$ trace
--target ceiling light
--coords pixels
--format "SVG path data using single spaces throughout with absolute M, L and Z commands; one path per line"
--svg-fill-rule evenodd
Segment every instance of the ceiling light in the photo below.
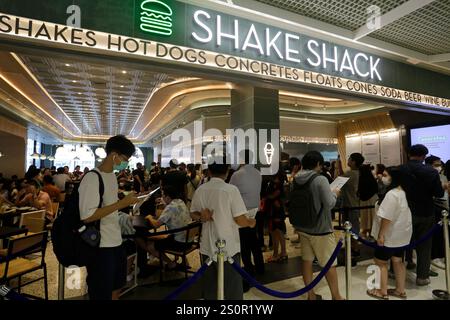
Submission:
M 47 159 L 47 155 L 43 154 L 41 154 L 40 157 L 41 160 L 46 160 Z
M 74 83 L 78 82 L 76 80 L 72 80 L 73 84 Z
M 70 67 L 71 65 L 67 63 L 65 65 L 66 67 Z
M 47 159 L 50 161 L 54 161 L 55 159 L 55 157 L 53 156 L 49 156 Z
M 11 101 L 11 98 L 8 98 L 5 100 L 10 101 Z
M 280 90 L 279 93 L 281 95 L 294 97 L 303 98 L 307 99 L 324 101 L 333 102 L 338 102 L 343 100 L 341 99 L 331 98 L 320 96 L 313 95 L 307 94 L 302 94 L 288 91 L 284 91 Z
M 4 156 L 4 155 L 1 151 L 0 154 L 0 158 Z
M 355 120 L 352 120 L 352 123 L 355 123 Z
M 104 148 L 102 147 L 100 147 L 95 150 L 95 155 L 96 155 L 100 158 L 105 158 L 106 156 L 106 152 Z
M 35 152 L 31 155 L 31 158 L 35 159 L 39 159 L 40 158 L 40 154 L 39 154 Z
M 126 74 L 127 72 L 128 71 L 124 70 L 123 69 L 122 74 Z
M 119 86 L 122 88 L 124 88 L 124 85 Z

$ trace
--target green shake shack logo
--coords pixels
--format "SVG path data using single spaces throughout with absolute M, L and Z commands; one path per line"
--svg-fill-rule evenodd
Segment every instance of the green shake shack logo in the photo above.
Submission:
M 140 29 L 144 32 L 167 36 L 172 35 L 172 16 L 173 12 L 170 6 L 165 3 L 161 0 L 146 0 L 141 2 L 140 9 L 141 9 L 140 16 Z

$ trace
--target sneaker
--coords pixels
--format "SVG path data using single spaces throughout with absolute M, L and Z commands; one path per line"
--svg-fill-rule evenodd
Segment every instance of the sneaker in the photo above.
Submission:
M 413 262 L 408 262 L 406 268 L 408 270 L 412 270 L 416 268 L 418 266 Z
M 429 278 L 424 279 L 418 278 L 416 280 L 416 285 L 419 286 L 425 286 L 429 285 L 431 281 L 430 280 Z
M 440 269 L 444 269 L 445 271 L 445 259 L 435 259 L 431 261 L 431 264 L 435 267 Z

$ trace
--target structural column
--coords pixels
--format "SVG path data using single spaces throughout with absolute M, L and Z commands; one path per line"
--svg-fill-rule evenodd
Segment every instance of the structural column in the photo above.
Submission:
M 271 174 L 275 174 L 278 169 L 279 156 L 280 150 L 279 131 L 280 127 L 279 104 L 279 95 L 278 90 L 267 89 L 265 88 L 242 85 L 237 85 L 231 91 L 231 127 L 234 129 L 243 129 L 246 133 L 246 147 L 250 147 L 250 150 L 254 150 L 258 155 L 257 162 L 261 167 L 272 167 Z M 247 129 L 256 129 L 257 140 L 256 147 L 249 144 L 249 137 L 250 131 Z M 266 155 L 269 154 L 269 159 Z

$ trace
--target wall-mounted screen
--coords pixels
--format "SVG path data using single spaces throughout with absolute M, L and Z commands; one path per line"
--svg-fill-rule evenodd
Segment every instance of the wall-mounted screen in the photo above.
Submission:
M 448 125 L 434 126 L 430 127 L 416 128 L 410 130 L 411 145 L 422 144 L 426 146 L 429 150 L 429 154 L 431 154 L 440 157 L 443 162 L 450 160 L 450 124 Z

